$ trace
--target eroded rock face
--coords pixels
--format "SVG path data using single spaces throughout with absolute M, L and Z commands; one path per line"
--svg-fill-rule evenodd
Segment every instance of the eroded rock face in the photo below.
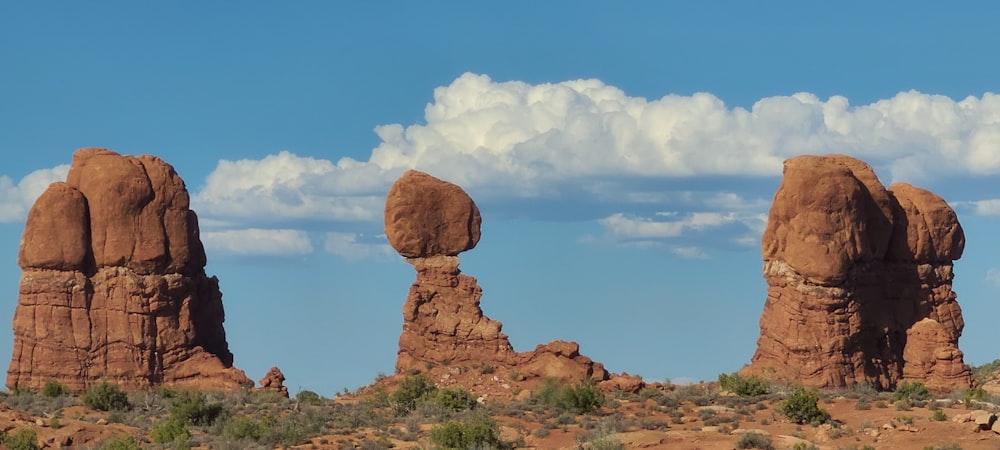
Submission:
M 386 204 L 386 233 L 391 243 L 416 269 L 417 275 L 403 308 L 403 330 L 400 338 L 396 369 L 398 373 L 425 372 L 434 368 L 450 368 L 461 374 L 461 367 L 488 367 L 492 370 L 506 369 L 517 373 L 520 380 L 550 378 L 570 383 L 582 381 L 589 377 L 597 381 L 607 380 L 608 374 L 603 366 L 580 354 L 577 343 L 558 341 L 538 346 L 533 352 L 515 352 L 506 335 L 502 333 L 502 324 L 485 316 L 480 307 L 482 291 L 474 278 L 461 273 L 457 254 L 474 246 L 479 241 L 481 220 L 475 203 L 460 187 L 437 179 L 427 174 L 410 170 L 390 188 Z
M 760 321 L 761 333 L 751 365 L 743 371 L 818 387 L 843 387 L 866 381 L 882 389 L 892 389 L 901 380 L 918 380 L 939 391 L 970 386 L 972 375 L 957 346 L 964 324 L 955 294 L 951 291 L 953 261 L 961 256 L 965 238 L 954 211 L 938 195 L 906 184 L 895 184 L 886 191 L 868 165 L 851 157 L 835 156 L 803 156 L 786 160 L 783 180 L 776 194 L 761 244 L 768 295 Z
M 49 380 L 58 380 L 76 392 L 105 379 L 128 389 L 139 389 L 161 384 L 186 385 L 203 389 L 235 389 L 251 382 L 241 370 L 233 368 L 223 325 L 224 313 L 217 279 L 204 274 L 205 254 L 199 237 L 197 217 L 189 208 L 189 197 L 183 182 L 170 165 L 153 156 L 126 157 L 105 149 L 83 149 L 76 152 L 66 182 L 55 182 L 40 196 L 28 214 L 18 259 L 22 272 L 18 302 L 13 321 L 14 347 L 6 385 L 10 388 L 41 388 Z
M 286 398 L 289 398 L 288 388 L 284 385 L 285 377 L 278 367 L 272 367 L 263 378 L 259 380 L 259 391 L 271 391 Z

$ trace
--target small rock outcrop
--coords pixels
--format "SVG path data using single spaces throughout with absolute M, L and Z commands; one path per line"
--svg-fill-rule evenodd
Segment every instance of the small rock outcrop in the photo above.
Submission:
M 482 291 L 473 277 L 460 273 L 458 253 L 473 248 L 479 240 L 481 219 L 478 208 L 472 200 L 459 186 L 443 181 L 421 172 L 410 170 L 394 183 L 388 192 L 385 210 L 385 230 L 390 243 L 416 269 L 417 275 L 403 308 L 403 330 L 400 337 L 396 369 L 398 373 L 424 372 L 433 367 L 488 367 L 492 370 L 506 368 L 517 372 L 519 380 L 552 378 L 568 382 L 579 382 L 589 378 L 598 381 L 607 380 L 609 375 L 602 365 L 580 354 L 578 343 L 560 341 L 538 346 L 534 351 L 517 353 L 502 330 L 502 324 L 485 316 L 480 307 Z
M 28 215 L 18 257 L 22 273 L 18 302 L 13 319 L 14 347 L 6 384 L 9 388 L 41 388 L 48 380 L 57 380 L 76 392 L 105 379 L 128 389 L 141 389 L 156 385 L 187 385 L 204 389 L 234 389 L 252 383 L 241 370 L 232 367 L 233 357 L 229 350 L 223 326 L 224 312 L 217 278 L 205 275 L 206 256 L 200 239 L 197 216 L 189 207 L 189 195 L 183 182 L 170 165 L 155 156 L 123 156 L 109 150 L 90 148 L 76 151 L 66 182 L 54 182 L 36 201 Z
M 921 381 L 933 390 L 946 391 L 970 386 L 971 373 L 957 344 L 965 323 L 952 288 L 953 263 L 964 251 L 964 233 L 953 210 L 940 196 L 900 182 L 885 189 L 868 164 L 846 156 L 799 156 L 785 161 L 783 179 L 774 199 L 762 240 L 763 270 L 769 291 L 760 322 L 761 334 L 750 366 L 743 371 L 817 387 L 843 387 L 866 381 L 882 389 L 893 389 L 900 381 Z
M 289 398 L 288 388 L 284 385 L 285 377 L 278 367 L 272 367 L 259 382 L 259 391 L 272 391 L 286 398 Z

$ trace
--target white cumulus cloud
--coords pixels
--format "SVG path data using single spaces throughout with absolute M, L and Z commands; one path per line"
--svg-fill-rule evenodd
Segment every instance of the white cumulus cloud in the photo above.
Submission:
M 207 252 L 218 254 L 224 254 L 246 256 L 296 256 L 309 254 L 313 252 L 313 246 L 306 231 L 290 229 L 269 229 L 252 228 L 248 229 L 242 229 L 218 231 L 203 231 L 200 236 Z
M 844 153 L 864 159 L 894 180 L 917 181 L 929 175 L 1000 175 L 1000 96 L 990 93 L 958 100 L 910 90 L 866 105 L 852 105 L 842 95 L 823 99 L 809 93 L 762 98 L 748 108 L 731 107 L 712 94 L 668 95 L 654 99 L 632 96 L 618 88 L 593 79 L 533 84 L 517 81 L 498 82 L 485 75 L 467 73 L 434 91 L 433 101 L 426 106 L 422 124 L 385 124 L 374 128 L 381 141 L 366 160 L 344 158 L 334 161 L 282 152 L 257 160 L 221 161 L 193 202 L 198 210 L 214 219 L 250 222 L 297 220 L 358 221 L 376 225 L 380 218 L 384 192 L 405 169 L 416 168 L 463 186 L 479 200 L 558 197 L 568 190 L 587 194 L 591 200 L 651 205 L 672 194 L 642 185 L 652 180 L 695 180 L 700 176 L 778 177 L 785 159 L 799 154 Z M 637 224 L 635 228 L 661 234 L 677 233 L 676 224 Z M 725 210 L 744 200 L 733 193 L 721 193 L 714 207 Z

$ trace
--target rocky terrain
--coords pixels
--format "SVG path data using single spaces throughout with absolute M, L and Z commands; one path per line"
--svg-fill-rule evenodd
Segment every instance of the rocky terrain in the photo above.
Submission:
M 224 314 L 218 280 L 205 275 L 206 256 L 200 239 L 197 216 L 189 207 L 189 195 L 182 180 L 169 164 L 153 156 L 126 157 L 105 149 L 83 149 L 75 152 L 66 182 L 53 183 L 38 199 L 29 212 L 18 257 L 22 272 L 17 306 L 13 320 L 14 348 L 6 383 L 10 389 L 39 389 L 53 379 L 78 392 L 100 381 L 111 381 L 131 390 L 179 384 L 219 390 L 234 389 L 251 382 L 240 370 L 233 368 L 223 326 Z
M 901 183 L 884 188 L 868 164 L 846 156 L 802 156 L 786 160 L 782 182 L 775 196 L 761 244 L 768 294 L 760 321 L 761 334 L 751 365 L 742 372 L 776 380 L 795 381 L 812 387 L 835 388 L 867 382 L 880 389 L 891 390 L 902 381 L 919 381 L 942 393 L 971 386 L 972 377 L 957 343 L 965 323 L 952 288 L 953 261 L 961 257 L 966 240 L 956 215 L 944 200 L 929 191 Z

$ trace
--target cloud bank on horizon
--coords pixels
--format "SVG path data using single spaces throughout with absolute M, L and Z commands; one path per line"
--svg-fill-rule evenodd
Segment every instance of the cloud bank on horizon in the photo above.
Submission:
M 423 124 L 377 126 L 375 131 L 381 140 L 366 162 L 344 157 L 335 162 L 282 151 L 258 160 L 221 161 L 193 197 L 193 206 L 204 217 L 208 249 L 227 253 L 273 255 L 302 255 L 319 248 L 349 259 L 393 255 L 379 234 L 384 195 L 392 181 L 412 167 L 463 186 L 479 201 L 513 202 L 572 196 L 577 202 L 611 204 L 615 212 L 584 217 L 605 229 L 604 239 L 631 245 L 663 245 L 679 257 L 706 258 L 704 249 L 678 238 L 725 228 L 736 245 L 755 245 L 766 220 L 767 197 L 751 198 L 720 190 L 648 190 L 650 179 L 694 180 L 703 177 L 778 177 L 785 159 L 802 154 L 845 153 L 862 159 L 888 174 L 891 179 L 919 182 L 932 176 L 1000 175 L 1000 96 L 990 93 L 958 100 L 909 90 L 867 105 L 851 106 L 846 98 L 837 95 L 824 101 L 809 93 L 762 98 L 749 108 L 729 107 L 712 94 L 668 95 L 654 101 L 631 95 L 595 79 L 536 84 L 494 81 L 485 75 L 463 74 L 447 86 L 434 89 L 434 101 L 426 106 Z M 9 177 L 0 177 L 0 221 L 19 221 L 48 182 L 65 177 L 66 166 L 31 173 L 15 185 Z M 1000 215 L 1000 199 L 964 201 L 978 215 Z M 317 234 L 300 229 L 303 222 L 335 225 L 336 231 Z

